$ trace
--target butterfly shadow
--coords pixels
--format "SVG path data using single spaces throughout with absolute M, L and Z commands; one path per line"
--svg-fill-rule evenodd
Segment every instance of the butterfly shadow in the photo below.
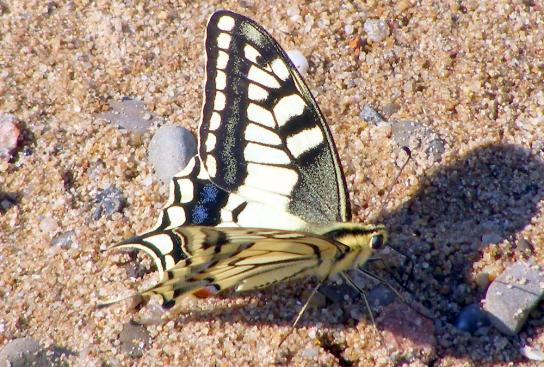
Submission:
M 438 355 L 452 354 L 456 357 L 469 357 L 475 360 L 490 359 L 495 363 L 505 359 L 520 360 L 519 347 L 519 337 L 507 337 L 490 327 L 482 333 L 473 335 L 454 328 L 460 311 L 467 305 L 480 303 L 485 297 L 485 287 L 481 287 L 470 275 L 482 272 L 483 264 L 494 264 L 486 271 L 498 275 L 503 269 L 495 264 L 508 265 L 524 257 L 516 248 L 520 233 L 538 212 L 538 205 L 544 196 L 544 163 L 525 148 L 515 145 L 502 144 L 484 146 L 473 150 L 457 161 L 441 168 L 435 173 L 422 179 L 424 183 L 414 195 L 401 206 L 383 216 L 391 234 L 390 244 L 408 255 L 413 263 L 413 271 L 407 275 L 406 267 L 395 267 L 393 261 L 388 271 L 405 280 L 405 286 L 414 301 L 429 311 L 434 321 Z M 524 329 L 526 335 L 532 335 L 536 326 L 529 320 Z M 503 347 L 497 347 L 493 341 L 503 339 Z M 444 347 L 450 343 L 453 335 L 455 347 Z
M 485 294 L 469 276 L 475 264 L 488 249 L 495 246 L 501 250 L 493 253 L 497 260 L 503 259 L 509 262 L 513 259 L 510 252 L 502 253 L 504 243 L 515 244 L 516 234 L 531 222 L 544 195 L 544 163 L 531 155 L 528 150 L 514 145 L 491 145 L 475 149 L 457 161 L 441 168 L 435 173 L 424 178 L 422 187 L 404 204 L 382 216 L 391 234 L 391 244 L 409 256 L 413 263 L 413 270 L 407 278 L 406 267 L 399 267 L 397 259 L 387 258 L 368 267 L 387 280 L 404 278 L 404 286 L 411 299 L 406 308 L 423 309 L 431 320 L 437 342 L 436 355 L 454 354 L 458 357 L 468 357 L 481 361 L 483 350 L 489 351 L 490 336 L 506 338 L 490 327 L 488 335 L 474 335 L 458 330 L 454 326 L 459 311 L 466 305 L 480 302 Z M 228 292 L 211 300 L 198 301 L 199 309 L 182 315 L 174 321 L 182 328 L 185 322 L 214 322 L 252 326 L 269 325 L 289 327 L 314 286 L 316 281 L 293 281 L 258 290 L 241 293 Z M 346 284 L 339 286 L 326 284 L 301 319 L 300 326 L 315 326 L 325 334 L 322 344 L 326 343 L 330 330 L 356 327 L 359 319 L 364 319 L 371 325 L 363 302 L 359 294 Z M 387 322 L 380 322 L 387 315 L 380 315 L 379 310 L 375 313 L 382 335 L 394 335 L 399 338 L 414 338 L 412 333 L 403 334 L 405 328 L 389 327 Z M 516 338 L 508 338 L 507 349 L 495 354 L 485 354 L 495 362 L 501 361 L 505 353 L 517 358 Z M 455 337 L 455 352 L 444 346 L 443 339 Z M 485 243 L 492 238 L 494 243 Z

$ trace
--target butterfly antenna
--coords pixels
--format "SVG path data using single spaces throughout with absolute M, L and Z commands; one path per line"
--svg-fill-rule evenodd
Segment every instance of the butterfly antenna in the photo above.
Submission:
M 405 281 L 401 282 L 398 282 L 404 287 L 406 284 L 407 280 L 412 278 L 414 273 L 415 264 L 412 258 L 397 248 L 388 244 L 388 248 L 389 248 L 393 251 L 402 256 L 409 261 L 410 265 L 410 270 L 408 276 Z
M 401 149 L 406 153 L 407 157 L 406 161 L 403 164 L 397 173 L 397 174 L 391 184 L 384 200 L 382 206 L 381 211 L 383 212 L 389 200 L 393 188 L 397 183 L 400 176 L 406 166 L 412 157 L 411 151 L 407 146 L 403 146 Z
M 320 281 L 313 289 L 311 293 L 307 299 L 305 303 L 299 312 L 290 329 L 288 333 L 282 337 L 281 341 L 278 345 L 279 348 L 287 338 L 291 335 L 294 330 L 295 327 L 298 323 L 301 317 L 309 305 L 310 302 L 313 297 L 319 288 L 322 284 Z
M 384 343 L 381 333 L 379 333 L 378 328 L 376 323 L 366 295 L 365 291 L 358 286 L 345 272 L 340 272 L 340 276 L 356 290 L 357 290 L 362 297 L 368 310 L 371 321 L 377 331 L 381 341 L 383 345 Z

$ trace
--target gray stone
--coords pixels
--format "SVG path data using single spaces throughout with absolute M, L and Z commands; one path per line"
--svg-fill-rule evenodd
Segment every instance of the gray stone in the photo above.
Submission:
M 151 140 L 148 153 L 150 162 L 154 168 L 156 176 L 164 183 L 169 182 L 173 176 L 181 171 L 186 166 L 189 161 L 196 153 L 197 146 L 196 141 L 192 133 L 186 129 L 182 127 L 170 125 L 160 127 Z
M 142 133 L 146 131 L 157 119 L 157 117 L 145 109 L 144 102 L 126 97 L 119 101 L 111 101 L 110 103 L 111 111 L 98 114 L 97 117 L 105 120 L 122 128 L 124 128 L 133 132 Z
M 38 342 L 30 338 L 18 338 L 20 339 L 15 339 L 6 344 L 0 352 L 0 367 L 24 367 L 28 366 L 45 367 L 49 365 L 44 351 Z
M 401 147 L 406 146 L 412 151 L 414 158 L 420 152 L 422 152 L 426 160 L 430 160 L 434 162 L 440 161 L 445 151 L 445 146 L 443 141 L 438 134 L 431 129 L 418 122 L 410 121 L 397 121 L 391 123 L 392 135 L 394 142 Z
M 455 327 L 461 330 L 471 333 L 475 332 L 482 327 L 488 326 L 490 323 L 489 317 L 487 312 L 482 309 L 479 304 L 470 304 L 462 309 L 458 315 L 457 319 L 455 323 Z
M 123 328 L 119 336 L 119 339 L 122 352 L 128 355 L 133 358 L 138 358 L 142 356 L 145 349 L 149 346 L 151 342 L 151 338 L 148 331 L 141 325 L 131 323 L 127 323 Z
M 371 291 L 368 295 L 368 301 L 371 307 L 375 309 L 377 308 L 386 306 L 390 304 L 395 300 L 396 296 L 391 289 L 383 285 L 379 285 L 371 290 Z
M 121 190 L 117 188 L 113 187 L 109 187 L 97 194 L 95 198 L 96 206 L 92 216 L 93 220 L 99 220 L 103 215 L 110 216 L 114 213 L 122 211 L 126 203 L 126 200 L 123 195 Z
M 290 50 L 286 51 L 286 53 L 291 61 L 295 66 L 300 74 L 304 76 L 308 73 L 309 66 L 308 62 L 305 56 L 298 50 L 294 49 L 295 50 Z
M 544 361 L 544 353 L 542 350 L 528 346 L 525 346 L 520 349 L 520 353 L 525 357 L 533 361 L 537 361 L 541 362 Z
M 371 106 L 366 104 L 360 114 L 360 118 L 367 122 L 376 126 L 386 122 L 384 118 Z
M 386 103 L 388 104 L 384 105 L 382 110 L 383 112 L 386 117 L 389 117 L 394 114 L 400 110 L 400 106 L 398 104 L 394 103 Z
M 20 131 L 17 125 L 17 121 L 15 116 L 10 114 L 0 114 L 0 161 L 9 161 L 12 157 L 12 152 L 17 146 L 20 139 Z
M 74 240 L 75 236 L 75 232 L 72 230 L 58 234 L 51 240 L 50 245 L 53 246 L 57 246 L 63 249 L 69 249 L 71 246 Z
M 517 262 L 510 266 L 498 277 L 492 282 L 486 294 L 484 309 L 490 314 L 490 319 L 493 325 L 504 334 L 509 335 L 516 335 L 520 330 L 524 324 L 529 314 L 538 304 L 544 293 L 544 270 L 540 266 L 525 262 Z
M 302 358 L 307 359 L 314 359 L 318 357 L 319 355 L 319 348 L 317 347 L 309 347 L 305 349 L 304 349 L 301 353 Z
M 369 19 L 365 21 L 363 27 L 367 35 L 368 39 L 374 42 L 380 42 L 384 40 L 384 39 L 388 37 L 390 31 L 389 27 L 385 21 L 380 19 Z

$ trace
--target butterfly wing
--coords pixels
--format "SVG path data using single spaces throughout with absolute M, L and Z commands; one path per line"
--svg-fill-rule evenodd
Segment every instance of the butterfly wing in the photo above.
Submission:
M 289 213 L 309 223 L 326 223 L 350 220 L 350 211 L 345 180 L 331 134 L 316 103 L 298 72 L 276 41 L 263 29 L 250 19 L 228 11 L 218 11 L 212 15 L 208 23 L 206 39 L 206 72 L 205 97 L 199 133 L 199 156 L 213 183 L 230 193 L 235 194 L 251 203 L 260 203 L 281 213 Z M 249 206 L 243 209 L 252 216 L 262 213 Z
M 324 278 L 328 275 L 336 258 L 349 251 L 346 246 L 319 236 L 305 233 L 279 230 L 187 226 L 161 232 L 160 237 L 146 239 L 154 244 L 154 254 L 161 263 L 169 263 L 175 260 L 175 264 L 163 273 L 158 284 L 140 293 L 145 301 L 155 294 L 162 296 L 164 308 L 171 308 L 182 298 L 192 295 L 203 296 L 213 295 L 220 291 L 234 287 L 236 291 L 251 290 L 289 279 L 310 275 L 315 275 Z M 177 261 L 172 257 L 177 256 Z

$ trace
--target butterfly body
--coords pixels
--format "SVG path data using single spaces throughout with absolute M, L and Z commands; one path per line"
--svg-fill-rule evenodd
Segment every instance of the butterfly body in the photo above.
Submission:
M 164 308 L 172 308 L 183 298 L 189 296 L 206 297 L 230 288 L 241 291 L 259 288 L 285 280 L 311 276 L 324 280 L 335 274 L 364 264 L 374 249 L 382 247 L 387 241 L 387 232 L 383 226 L 352 223 L 346 183 L 331 133 L 316 103 L 299 74 L 277 42 L 263 29 L 250 19 L 228 11 L 218 11 L 211 16 L 207 27 L 205 47 L 207 59 L 203 109 L 199 131 L 199 152 L 190 161 L 186 168 L 171 180 L 169 198 L 153 229 L 117 244 L 113 248 L 142 250 L 152 258 L 159 273 L 159 283 L 139 293 L 146 302 L 152 295 L 161 295 Z

